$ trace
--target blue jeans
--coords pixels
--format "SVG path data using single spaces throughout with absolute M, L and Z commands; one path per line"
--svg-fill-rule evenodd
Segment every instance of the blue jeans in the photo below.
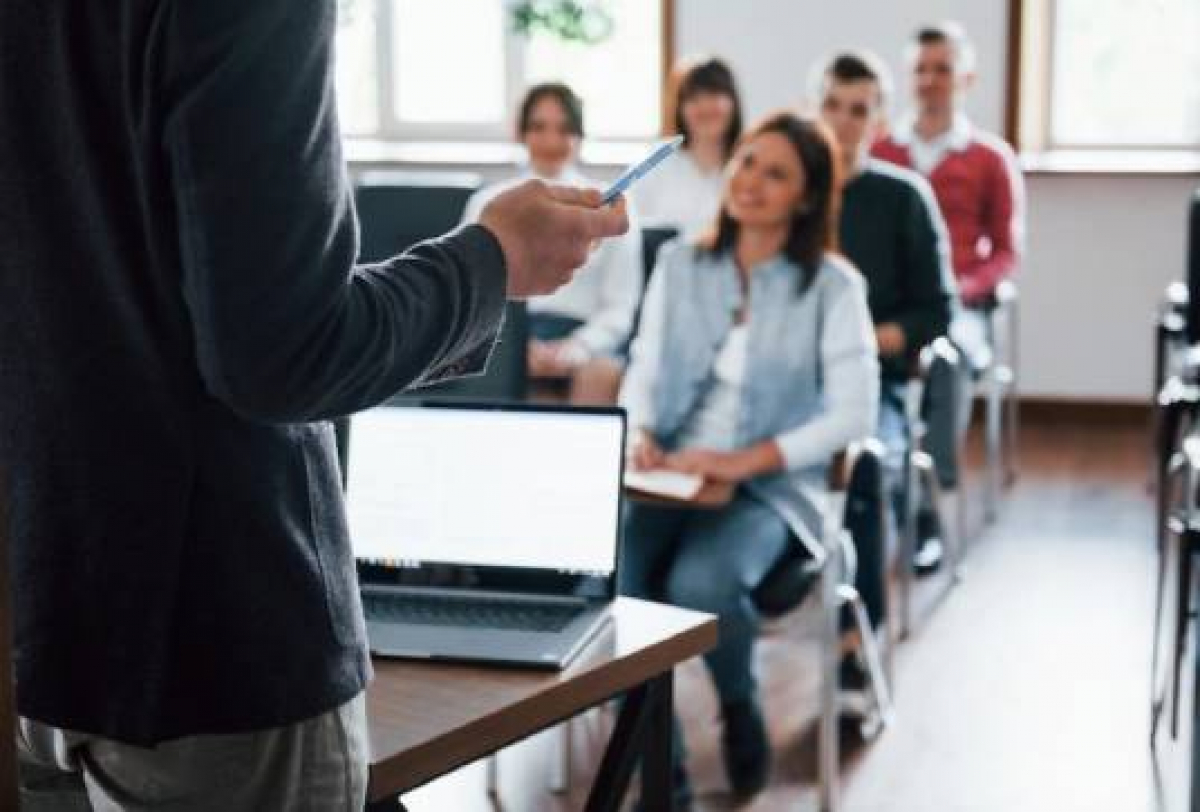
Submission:
M 753 645 L 759 629 L 759 617 L 750 594 L 791 542 L 788 526 L 773 510 L 739 490 L 730 504 L 718 510 L 684 509 L 630 502 L 625 513 L 620 580 L 620 594 L 660 601 L 717 615 L 719 622 L 719 644 L 704 658 L 723 705 L 754 697 L 757 687 L 753 669 Z

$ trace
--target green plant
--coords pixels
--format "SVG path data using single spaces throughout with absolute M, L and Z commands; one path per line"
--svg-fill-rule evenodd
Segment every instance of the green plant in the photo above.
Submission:
M 511 5 L 511 17 L 515 31 L 528 37 L 545 34 L 557 37 L 564 41 L 592 45 L 603 41 L 611 35 L 615 26 L 613 16 L 603 0 L 521 0 Z

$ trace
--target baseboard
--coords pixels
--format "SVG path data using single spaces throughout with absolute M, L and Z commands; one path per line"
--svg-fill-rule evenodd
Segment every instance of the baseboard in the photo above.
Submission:
M 1019 402 L 1020 420 L 1035 423 L 1063 423 L 1111 425 L 1115 424 L 1148 426 L 1151 415 L 1151 405 L 1132 402 L 1123 402 L 1080 400 L 1039 397 L 1022 397 Z M 982 411 L 977 409 L 976 416 Z

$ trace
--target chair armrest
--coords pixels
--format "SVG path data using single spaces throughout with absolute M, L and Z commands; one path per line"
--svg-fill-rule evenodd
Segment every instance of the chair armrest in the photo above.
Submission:
M 1007 278 L 1000 281 L 996 287 L 993 294 L 994 300 L 994 306 L 998 309 L 1004 309 L 1009 307 L 1019 300 L 1019 291 L 1017 286 L 1011 278 Z
M 865 437 L 850 443 L 845 449 L 834 454 L 827 471 L 827 488 L 834 493 L 843 493 L 848 489 L 855 469 L 864 455 L 872 455 L 882 461 L 886 455 L 886 450 L 882 442 L 877 437 Z
M 931 371 L 940 360 L 956 368 L 961 363 L 961 355 L 947 336 L 940 336 L 919 351 L 917 366 L 917 377 L 924 383 L 928 382 Z
M 1183 353 L 1180 361 L 1179 376 L 1183 384 L 1190 386 L 1200 385 L 1200 345 L 1194 345 L 1187 348 Z

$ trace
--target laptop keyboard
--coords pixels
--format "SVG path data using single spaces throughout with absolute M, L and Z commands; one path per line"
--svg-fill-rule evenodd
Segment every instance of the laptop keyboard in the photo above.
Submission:
M 539 604 L 520 601 L 477 599 L 459 599 L 447 596 L 383 595 L 363 595 L 365 614 L 372 620 L 407 623 L 416 625 L 484 628 L 539 632 L 559 632 L 583 611 L 583 607 Z

